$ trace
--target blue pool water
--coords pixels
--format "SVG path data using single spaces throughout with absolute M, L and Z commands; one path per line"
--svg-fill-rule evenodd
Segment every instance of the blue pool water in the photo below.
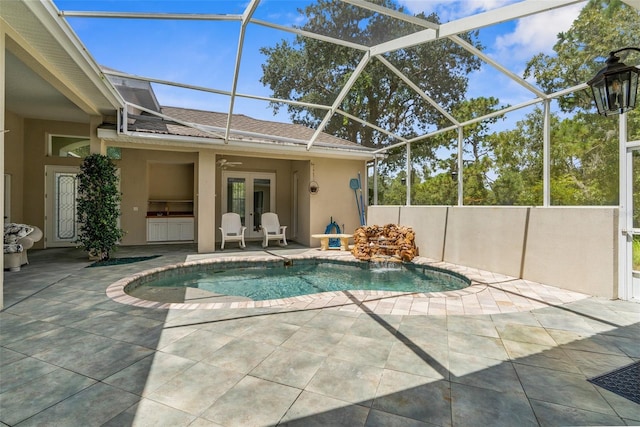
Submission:
M 404 266 L 396 265 L 379 268 L 364 268 L 357 264 L 315 261 L 311 262 L 300 261 L 291 266 L 277 265 L 279 266 L 239 267 L 227 266 L 223 269 L 204 271 L 188 271 L 149 281 L 141 286 L 152 287 L 192 287 L 218 294 L 246 297 L 256 301 L 283 298 L 332 291 L 365 290 L 376 290 L 423 293 L 456 290 L 469 286 L 468 280 L 458 276 L 426 267 L 414 265 Z

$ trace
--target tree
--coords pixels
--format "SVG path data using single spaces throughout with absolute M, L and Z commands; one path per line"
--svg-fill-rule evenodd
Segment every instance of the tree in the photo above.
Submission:
M 273 47 L 263 47 L 260 52 L 268 57 L 263 66 L 261 82 L 272 89 L 273 97 L 318 104 L 331 105 L 363 56 L 363 51 L 299 36 L 291 44 L 285 40 Z M 443 117 L 379 60 L 374 58 L 368 64 L 340 106 L 346 112 L 403 137 L 412 137 L 423 131 Z M 479 68 L 480 60 L 448 39 L 436 41 L 387 53 L 384 57 L 447 110 L 463 99 L 467 88 L 467 74 Z M 309 19 L 300 29 L 323 34 L 367 46 L 371 46 L 423 29 L 406 22 L 341 2 L 319 0 L 299 11 Z M 397 141 L 385 134 L 337 114 L 332 117 L 324 131 L 369 147 L 379 148 Z M 293 122 L 316 128 L 326 114 L 326 110 L 317 110 L 289 104 L 287 108 Z M 459 35 L 477 47 L 482 48 L 477 39 L 477 32 Z M 429 156 L 434 148 L 420 143 L 421 148 L 415 152 L 414 156 Z M 377 4 L 402 11 L 392 0 L 376 0 Z M 438 17 L 434 14 L 427 17 L 423 15 L 417 16 L 438 23 Z M 277 112 L 284 104 L 273 101 L 272 108 Z
M 640 46 L 640 12 L 618 0 L 590 0 L 567 32 L 558 34 L 558 40 L 553 48 L 555 55 L 537 54 L 528 63 L 524 73 L 525 78 L 534 77 L 537 82 L 548 94 L 589 81 L 603 67 L 609 52 L 627 46 Z M 590 91 L 579 91 L 572 94 L 559 98 L 559 105 L 563 111 L 568 112 L 577 109 L 588 111 L 594 109 Z M 628 60 L 635 64 L 640 63 L 640 54 L 631 51 L 622 53 L 620 58 L 624 61 Z
M 81 171 L 78 175 L 78 204 L 77 209 L 80 226 L 77 242 L 92 256 L 96 257 L 100 261 L 107 260 L 118 241 L 123 237 L 124 233 L 118 226 L 118 219 L 120 215 L 119 203 L 122 198 L 118 188 L 118 179 L 116 167 L 108 157 L 100 154 L 93 154 L 86 157 L 81 166 Z

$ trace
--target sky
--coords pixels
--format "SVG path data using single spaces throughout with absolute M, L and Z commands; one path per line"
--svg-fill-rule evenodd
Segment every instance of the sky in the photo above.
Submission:
M 238 42 L 239 23 L 227 21 L 189 21 L 83 18 L 69 17 L 68 22 L 98 64 L 127 73 L 228 91 L 231 86 Z M 551 54 L 558 32 L 567 31 L 585 3 L 571 6 L 482 29 L 479 35 L 485 53 L 498 61 L 516 74 L 521 75 L 529 59 L 538 53 Z M 53 0 L 61 11 L 104 11 L 182 13 L 242 14 L 247 1 L 213 0 Z M 265 56 L 259 53 L 259 47 L 273 46 L 285 39 L 292 40 L 292 34 L 256 25 L 248 25 L 238 83 L 238 93 L 271 96 L 270 90 L 260 83 Z M 532 94 L 485 63 L 481 70 L 470 75 L 468 97 L 495 96 L 504 104 L 515 105 L 533 98 Z M 412 14 L 437 12 L 442 23 L 513 3 L 513 0 L 396 0 Z M 227 112 L 229 108 L 229 97 L 207 94 L 164 86 L 153 86 L 161 105 Z M 279 0 L 262 0 L 253 18 L 288 26 L 303 24 L 301 16 L 296 10 L 307 5 L 311 1 Z M 284 109 L 276 117 L 266 102 L 237 98 L 233 112 L 264 120 L 289 121 Z M 522 117 L 523 111 L 511 117 Z

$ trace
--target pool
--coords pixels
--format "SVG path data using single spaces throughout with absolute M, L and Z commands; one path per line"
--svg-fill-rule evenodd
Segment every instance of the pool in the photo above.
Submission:
M 425 265 L 388 263 L 384 265 L 372 264 L 365 262 L 353 262 L 303 259 L 303 260 L 271 262 L 229 262 L 179 268 L 148 276 L 135 286 L 130 286 L 125 290 L 127 294 L 149 300 L 172 302 L 171 293 L 184 293 L 187 288 L 200 290 L 203 296 L 214 295 L 234 296 L 244 300 L 259 301 L 280 299 L 328 292 L 351 291 L 382 291 L 425 294 L 425 293 L 451 291 L 465 288 L 470 285 L 470 280 L 461 275 Z

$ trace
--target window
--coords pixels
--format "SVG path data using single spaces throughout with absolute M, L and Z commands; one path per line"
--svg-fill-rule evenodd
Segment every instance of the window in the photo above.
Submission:
M 48 155 L 54 157 L 67 157 L 84 158 L 90 154 L 90 141 L 87 137 L 82 137 L 58 135 L 50 135 L 49 140 Z M 117 160 L 121 159 L 121 149 L 117 147 L 107 147 L 107 156 L 112 159 Z

